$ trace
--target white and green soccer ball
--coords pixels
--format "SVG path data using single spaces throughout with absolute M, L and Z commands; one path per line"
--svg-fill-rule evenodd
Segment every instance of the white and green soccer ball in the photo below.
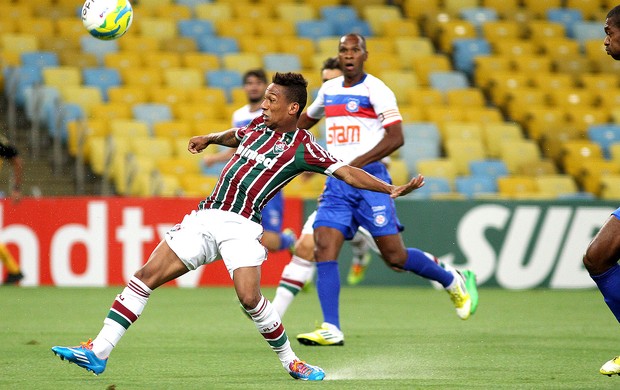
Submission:
M 128 30 L 131 25 L 133 17 L 133 12 L 131 4 L 128 0 L 86 0 L 81 11 L 81 15 L 83 24 L 90 34 L 94 37 L 103 40 L 111 40 L 119 38 Z

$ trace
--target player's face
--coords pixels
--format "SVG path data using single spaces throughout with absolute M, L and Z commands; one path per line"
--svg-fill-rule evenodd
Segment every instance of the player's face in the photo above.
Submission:
M 296 123 L 296 111 L 294 106 L 298 103 L 289 103 L 284 93 L 284 87 L 273 83 L 267 87 L 261 106 L 264 122 L 270 129 L 275 130 L 289 131 L 290 129 L 285 128 L 289 122 Z
M 255 103 L 260 102 L 264 95 L 266 87 L 266 83 L 257 77 L 253 76 L 249 76 L 246 80 L 243 87 L 250 102 Z
M 339 69 L 323 69 L 321 73 L 322 77 L 322 81 L 325 82 L 332 79 L 340 76 L 344 73 Z
M 364 71 L 363 67 L 368 55 L 364 47 L 361 39 L 355 35 L 345 35 L 341 40 L 339 44 L 339 61 L 345 78 L 352 79 L 361 78 Z

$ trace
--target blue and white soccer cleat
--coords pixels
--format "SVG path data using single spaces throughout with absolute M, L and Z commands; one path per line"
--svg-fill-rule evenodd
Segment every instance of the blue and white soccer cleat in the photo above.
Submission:
M 61 360 L 66 360 L 90 371 L 97 375 L 101 374 L 105 369 L 108 359 L 99 359 L 92 350 L 92 340 L 90 339 L 86 342 L 80 343 L 80 346 L 72 347 L 67 347 L 55 346 L 51 348 L 54 354 L 60 357 Z
M 295 360 L 289 364 L 289 374 L 295 379 L 303 380 L 308 381 L 319 381 L 323 380 L 325 376 L 325 372 L 319 367 L 310 365 L 303 361 Z

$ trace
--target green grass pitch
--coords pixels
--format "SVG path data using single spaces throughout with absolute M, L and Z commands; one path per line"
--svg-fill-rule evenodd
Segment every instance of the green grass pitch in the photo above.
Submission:
M 292 379 L 281 367 L 277 358 L 247 318 L 241 313 L 232 288 L 207 288 L 191 289 L 161 288 L 154 293 L 140 320 L 133 325 L 113 353 L 105 373 L 95 376 L 54 356 L 50 349 L 54 345 L 74 345 L 96 335 L 114 297 L 123 288 L 22 288 L 0 287 L 0 389 L 281 389 L 304 388 L 365 389 L 587 389 L 620 388 L 620 376 L 610 378 L 597 373 L 603 362 L 620 353 L 620 327 L 606 307 L 597 290 L 565 291 L 549 290 L 509 291 L 497 289 L 481 289 L 479 311 L 467 321 L 458 320 L 446 293 L 428 288 L 344 287 L 341 296 L 342 325 L 346 336 L 344 347 L 309 347 L 298 345 L 295 334 L 312 330 L 321 317 L 315 290 L 301 294 L 283 319 L 289 338 L 299 357 L 324 368 L 327 376 L 323 383 L 303 383 Z M 275 289 L 264 289 L 265 296 L 272 299 Z

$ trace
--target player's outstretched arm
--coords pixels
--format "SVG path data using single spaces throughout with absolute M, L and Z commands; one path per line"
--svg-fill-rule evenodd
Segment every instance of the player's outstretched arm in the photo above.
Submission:
M 420 174 L 416 177 L 412 178 L 407 184 L 399 186 L 391 185 L 359 168 L 346 165 L 335 171 L 333 175 L 337 178 L 356 188 L 371 190 L 371 191 L 387 193 L 393 198 L 405 195 L 424 185 L 424 177 Z
M 196 154 L 202 152 L 208 145 L 213 144 L 221 145 L 231 147 L 235 147 L 239 146 L 240 141 L 236 138 L 236 134 L 237 128 L 233 128 L 226 131 L 199 136 L 195 136 L 190 139 L 188 145 L 188 149 L 192 154 Z

